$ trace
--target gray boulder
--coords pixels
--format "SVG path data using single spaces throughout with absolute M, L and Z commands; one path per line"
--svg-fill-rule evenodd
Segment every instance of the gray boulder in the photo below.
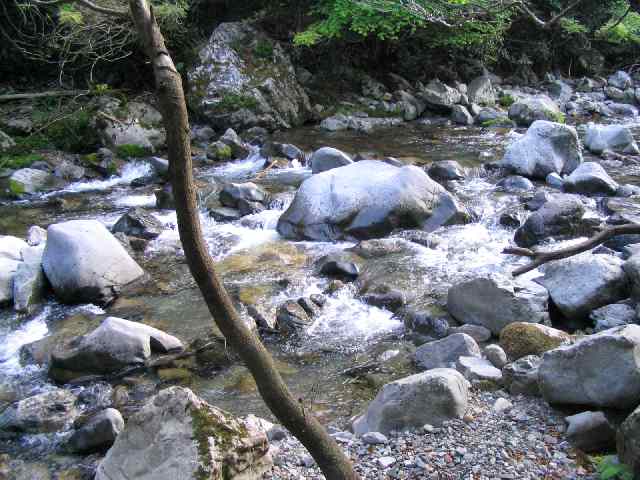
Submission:
M 218 141 L 227 146 L 231 149 L 232 158 L 237 159 L 243 159 L 249 156 L 251 150 L 249 146 L 243 142 L 239 135 L 232 128 L 228 128 Z
M 611 151 L 619 153 L 635 155 L 640 154 L 640 150 L 631 132 L 628 127 L 621 125 L 597 125 L 593 123 L 589 123 L 586 128 L 586 134 L 584 142 L 585 147 L 592 152 L 599 155 L 606 151 Z
M 229 183 L 225 184 L 219 194 L 220 203 L 226 207 L 237 208 L 244 202 L 266 204 L 269 200 L 269 195 L 262 187 L 251 182 L 247 182 L 245 183 Z
M 312 173 L 316 174 L 353 163 L 353 161 L 349 155 L 337 149 L 330 147 L 324 147 L 315 151 L 311 156 L 310 163 L 312 169 Z
M 14 279 L 19 267 L 22 262 L 6 258 L 0 257 L 0 305 L 12 302 L 14 294 Z
M 383 237 L 396 228 L 421 228 L 430 231 L 446 224 L 457 223 L 466 220 L 467 215 L 454 198 L 420 169 L 414 166 L 396 167 L 380 161 L 365 160 L 314 175 L 303 182 L 292 203 L 278 221 L 277 230 L 284 238 L 328 241 L 357 238 L 361 239 Z
M 536 121 L 540 120 L 544 120 L 552 122 L 557 122 L 564 117 L 557 105 L 552 99 L 545 95 L 537 95 L 518 99 L 510 106 L 508 114 L 510 119 L 516 122 L 517 126 L 528 127 Z
M 447 307 L 448 312 L 460 322 L 483 326 L 489 329 L 494 335 L 498 335 L 503 328 L 513 322 L 524 321 L 534 323 L 545 323 L 548 319 L 547 305 L 548 295 L 546 290 L 534 282 L 523 280 L 512 281 L 498 275 L 491 275 L 487 277 L 473 279 L 460 283 L 451 287 L 448 292 Z
M 568 102 L 571 98 L 573 94 L 573 90 L 571 86 L 565 82 L 561 80 L 555 80 L 551 82 L 548 88 L 550 94 L 552 98 L 556 100 L 560 103 L 564 103 Z
M 524 177 L 516 175 L 512 175 L 501 179 L 496 186 L 508 192 L 528 191 L 536 189 L 535 188 L 534 184 L 528 179 Z
M 507 117 L 507 115 L 503 112 L 494 108 L 485 107 L 485 108 L 480 109 L 475 119 L 477 124 L 483 127 L 499 127 L 510 128 L 515 127 L 515 123 Z
M 609 86 L 623 90 L 633 86 L 633 81 L 631 77 L 627 73 L 623 71 L 618 71 L 608 77 L 607 81 Z
M 451 118 L 456 124 L 465 125 L 473 125 L 474 119 L 467 109 L 467 108 L 461 105 L 455 105 L 452 109 Z
M 567 427 L 566 435 L 569 442 L 576 448 L 587 453 L 605 451 L 612 449 L 615 445 L 616 439 L 616 429 L 609 421 L 603 412 L 599 411 L 593 412 L 591 410 L 566 417 Z
M 195 395 L 191 390 L 179 387 L 172 387 L 161 391 L 153 397 L 137 412 L 130 417 L 124 429 L 117 437 L 113 445 L 97 468 L 95 480 L 175 480 L 196 480 L 204 478 L 222 478 L 232 480 L 258 480 L 272 465 L 266 433 L 253 422 L 235 417 L 206 403 Z
M 30 246 L 23 240 L 13 236 L 4 235 L 0 237 L 0 258 L 3 258 L 16 261 L 22 261 L 22 250 Z
M 549 263 L 544 270 L 544 277 L 539 281 L 547 289 L 552 300 L 566 318 L 579 320 L 585 318 L 594 310 L 601 307 L 627 298 L 629 290 L 627 277 L 622 267 L 623 261 L 616 257 L 605 255 L 597 255 L 586 253 L 569 258 Z
M 527 131 L 525 135 L 516 140 L 507 147 L 505 154 L 500 163 L 502 167 L 516 174 L 532 178 L 545 179 L 549 174 L 554 172 L 563 175 L 572 173 L 583 162 L 581 147 L 576 130 L 572 127 L 557 123 L 545 121 L 535 121 Z
M 4 132 L 0 130 L 0 152 L 11 148 L 15 147 L 16 143 L 15 142 L 9 135 Z
M 97 131 L 104 145 L 115 150 L 120 146 L 133 145 L 141 148 L 150 153 L 162 148 L 166 142 L 166 135 L 162 123 L 162 117 L 159 111 L 150 105 L 138 102 L 122 102 L 112 99 L 102 110 L 110 115 L 98 117 L 96 123 Z
M 426 424 L 437 426 L 450 419 L 462 418 L 467 408 L 469 392 L 469 383 L 460 373 L 452 369 L 436 369 L 407 377 L 384 385 L 376 397 L 369 405 L 365 413 L 353 422 L 354 433 L 359 436 L 365 433 L 375 431 L 385 434 L 392 430 L 401 430 L 409 428 L 419 428 Z
M 123 418 L 119 411 L 113 408 L 107 408 L 90 417 L 85 423 L 74 431 L 68 441 L 68 446 L 73 452 L 82 453 L 89 453 L 105 451 L 111 447 L 125 426 Z
M 493 344 L 488 346 L 484 348 L 484 354 L 489 361 L 490 361 L 492 365 L 499 369 L 501 369 L 508 363 L 508 359 L 507 355 L 503 349 L 498 345 Z
M 97 302 L 106 304 L 113 299 L 122 287 L 140 278 L 145 273 L 130 256 L 114 236 L 100 222 L 93 220 L 74 220 L 49 226 L 47 232 L 48 238 L 43 258 L 44 271 L 58 298 L 67 303 Z
M 128 236 L 132 236 L 151 240 L 160 236 L 163 230 L 163 224 L 152 215 L 142 208 L 133 208 L 121 217 L 112 228 L 113 234 L 121 232 Z
M 640 325 L 629 325 L 622 327 L 618 327 L 581 338 L 574 345 L 560 347 L 544 354 L 539 370 L 539 382 L 542 395 L 549 403 L 585 405 L 601 408 L 627 409 L 636 407 L 640 395 Z
M 456 161 L 450 160 L 446 160 L 444 161 L 438 161 L 431 164 L 428 169 L 428 175 L 435 180 L 441 182 L 460 180 L 464 179 L 465 175 L 463 167 Z
M 470 103 L 474 103 L 483 106 L 491 106 L 495 104 L 496 100 L 495 90 L 494 89 L 491 80 L 489 76 L 481 76 L 476 78 L 468 85 L 467 94 Z
M 522 394 L 526 395 L 537 396 L 540 394 L 538 382 L 538 377 L 539 367 L 541 363 L 541 358 L 534 355 L 529 355 L 507 365 L 502 369 L 503 379 L 503 383 L 510 393 L 514 395 Z
M 313 323 L 313 321 L 302 306 L 297 302 L 293 300 L 289 300 L 278 307 L 276 314 L 276 320 L 278 328 L 284 335 L 293 335 L 298 333 Z
M 126 367 L 140 365 L 150 358 L 152 352 L 162 353 L 177 352 L 182 350 L 183 346 L 179 339 L 157 329 L 143 324 L 114 317 L 107 317 L 100 326 L 85 336 L 77 338 L 68 345 L 59 345 L 52 354 L 49 374 L 55 379 L 62 380 L 89 374 L 105 374 L 117 372 Z
M 28 247 L 23 250 L 23 255 L 24 261 L 18 265 L 13 283 L 14 310 L 25 313 L 30 311 L 31 307 L 42 299 L 46 285 L 46 281 L 42 266 L 42 259 L 44 251 L 44 244 L 36 247 Z
M 545 203 L 528 217 L 522 226 L 517 229 L 514 240 L 517 245 L 524 248 L 529 248 L 551 238 L 570 238 L 579 236 L 584 229 L 582 225 L 585 209 L 581 201 L 573 196 L 565 195 L 554 196 L 550 201 Z
M 76 396 L 67 390 L 55 388 L 44 393 L 29 397 L 14 403 L 5 409 L 0 416 L 0 431 L 26 433 L 40 433 L 55 432 L 63 429 L 74 421 L 80 413 L 76 406 Z
M 616 443 L 618 456 L 622 462 L 630 467 L 636 477 L 640 476 L 640 406 L 633 411 L 621 425 L 617 433 Z
M 466 379 L 473 382 L 478 381 L 487 381 L 496 383 L 500 383 L 502 380 L 502 374 L 501 370 L 497 368 L 487 359 L 469 356 L 463 356 L 458 358 L 456 365 L 456 369 L 462 373 Z
M 594 330 L 598 332 L 625 325 L 636 322 L 636 312 L 632 307 L 624 303 L 616 303 L 599 308 L 590 313 L 590 319 L 594 324 Z
M 200 61 L 188 74 L 194 108 L 214 126 L 220 128 L 230 127 L 241 130 L 257 126 L 273 130 L 280 128 L 284 129 L 301 125 L 314 116 L 308 97 L 298 80 L 290 58 L 282 46 L 247 22 L 231 22 L 219 24 L 199 53 Z
M 54 180 L 54 177 L 48 173 L 43 171 L 31 168 L 25 168 L 16 171 L 9 177 L 9 193 L 12 195 L 17 196 L 25 194 L 33 194 L 47 189 L 47 187 L 51 186 Z
M 475 340 L 468 335 L 461 333 L 457 333 L 441 339 L 426 343 L 419 347 L 414 354 L 414 358 L 417 365 L 420 369 L 429 370 L 439 368 L 450 368 L 454 366 L 459 357 L 465 356 L 481 358 L 481 352 L 479 347 Z
M 583 194 L 604 195 L 615 196 L 619 186 L 606 172 L 600 164 L 593 162 L 585 162 L 573 171 L 564 181 L 564 187 L 565 191 Z
M 439 80 L 434 79 L 417 95 L 426 102 L 428 108 L 436 111 L 448 113 L 452 111 L 454 105 L 460 103 L 462 95 L 457 89 L 450 87 Z

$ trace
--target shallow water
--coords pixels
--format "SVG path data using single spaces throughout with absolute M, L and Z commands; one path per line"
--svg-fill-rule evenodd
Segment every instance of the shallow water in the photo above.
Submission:
M 415 288 L 415 304 L 436 309 L 442 307 L 449 285 L 482 272 L 507 272 L 522 260 L 500 254 L 513 238 L 513 230 L 498 225 L 498 219 L 504 210 L 525 213 L 517 196 L 496 191 L 496 180 L 482 168 L 482 163 L 498 159 L 511 136 L 509 131 L 412 123 L 366 135 L 349 132 L 328 133 L 312 127 L 280 133 L 280 139 L 308 151 L 326 145 L 377 158 L 392 156 L 421 166 L 437 160 L 457 160 L 469 170 L 468 179 L 451 184 L 454 192 L 473 215 L 473 224 L 441 228 L 432 234 L 439 242 L 435 249 L 412 244 L 409 250 L 367 267 L 369 275 L 387 275 L 401 282 L 409 282 Z M 311 174 L 308 169 L 298 166 L 261 172 L 266 162 L 255 152 L 249 159 L 197 170 L 197 179 L 208 182 L 253 180 L 278 194 L 276 207 L 232 223 L 218 223 L 203 211 L 200 217 L 206 241 L 229 290 L 240 296 L 246 295 L 272 311 L 285 300 L 322 292 L 329 282 L 316 274 L 314 263 L 324 255 L 354 246 L 350 243 L 292 242 L 282 239 L 275 230 L 278 218 L 293 198 L 295 185 Z M 153 214 L 164 224 L 164 232 L 135 258 L 151 275 L 154 285 L 146 291 L 119 299 L 104 311 L 95 306 L 73 307 L 59 305 L 52 299 L 31 317 L 18 317 L 9 310 L 0 311 L 0 383 L 8 384 L 6 398 L 20 398 L 49 387 L 43 368 L 21 362 L 20 347 L 65 330 L 64 318 L 80 313 L 98 315 L 109 314 L 153 325 L 181 338 L 185 344 L 217 331 L 189 273 L 181 251 L 174 211 L 153 210 Z M 342 370 L 367 361 L 388 350 L 410 349 L 410 342 L 403 338 L 403 325 L 391 312 L 364 304 L 351 289 L 345 289 L 330 297 L 316 322 L 296 341 L 269 336 L 264 337 L 292 391 L 325 420 L 342 424 L 369 399 L 375 386 L 356 383 L 341 374 Z M 74 218 L 96 218 L 109 226 L 131 207 L 154 208 L 153 186 L 133 188 L 128 183 L 151 172 L 144 161 L 129 164 L 120 176 L 102 181 L 78 182 L 61 191 L 25 202 L 0 205 L 0 232 L 24 237 L 30 225 L 47 226 L 52 223 Z M 253 413 L 270 416 L 246 370 L 238 364 L 228 369 L 192 378 L 184 383 L 213 404 L 240 414 Z M 608 170 L 618 179 L 637 184 L 640 170 L 614 167 Z M 79 319 L 69 331 L 79 332 L 98 321 Z M 400 360 L 390 376 L 409 372 L 411 368 Z M 152 373 L 144 377 L 160 385 Z M 594 201 L 591 214 L 600 215 Z M 242 316 L 249 321 L 246 311 L 241 309 Z M 35 439 L 46 446 L 47 440 Z

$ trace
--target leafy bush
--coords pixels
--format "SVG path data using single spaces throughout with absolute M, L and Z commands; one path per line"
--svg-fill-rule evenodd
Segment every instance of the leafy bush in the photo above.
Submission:
M 119 157 L 124 158 L 139 158 L 144 157 L 149 155 L 150 153 L 148 149 L 139 145 L 131 144 L 124 144 L 116 147 L 116 153 Z
M 254 48 L 254 52 L 257 57 L 264 59 L 268 59 L 272 58 L 274 50 L 273 45 L 269 41 L 265 40 L 259 40 Z
M 92 124 L 93 115 L 94 113 L 92 109 L 83 108 L 54 120 L 44 131 L 45 135 L 55 147 L 61 150 L 74 153 L 85 153 L 93 151 L 99 146 L 100 140 L 95 128 Z
M 597 469 L 600 480 L 634 480 L 634 475 L 629 467 L 619 462 L 616 456 L 606 456 L 596 460 Z
M 8 155 L 0 157 L 0 169 L 8 168 L 9 169 L 17 169 L 26 168 L 32 165 L 34 162 L 43 160 L 42 155 L 38 154 L 26 154 L 24 155 Z

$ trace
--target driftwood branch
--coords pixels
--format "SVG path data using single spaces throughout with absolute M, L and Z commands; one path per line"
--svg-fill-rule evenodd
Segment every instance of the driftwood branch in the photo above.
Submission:
M 14 94 L 0 95 L 0 102 L 6 102 L 24 100 L 32 100 L 42 98 L 56 97 L 67 96 L 77 96 L 88 95 L 90 92 L 87 90 L 53 90 L 44 92 L 30 93 Z
M 640 225 L 636 224 L 625 224 L 610 227 L 600 232 L 591 238 L 575 245 L 554 251 L 541 252 L 519 247 L 509 247 L 504 249 L 502 253 L 511 255 L 527 257 L 533 259 L 530 263 L 515 269 L 511 274 L 515 277 L 533 270 L 544 264 L 552 261 L 570 257 L 592 249 L 612 238 L 619 235 L 640 234 Z

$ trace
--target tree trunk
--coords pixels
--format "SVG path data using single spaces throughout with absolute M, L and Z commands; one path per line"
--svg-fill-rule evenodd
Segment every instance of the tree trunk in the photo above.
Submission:
M 153 13 L 145 0 L 130 0 L 130 11 L 146 53 L 151 60 L 156 82 L 157 94 L 166 130 L 170 171 L 175 199 L 179 234 L 190 270 L 216 323 L 229 343 L 241 357 L 253 376 L 262 398 L 280 422 L 298 438 L 314 458 L 328 480 L 359 479 L 350 461 L 335 441 L 311 413 L 293 397 L 275 367 L 272 357 L 257 337 L 239 317 L 223 284 L 215 269 L 202 235 L 192 171 L 189 122 L 181 79 L 169 55 Z

